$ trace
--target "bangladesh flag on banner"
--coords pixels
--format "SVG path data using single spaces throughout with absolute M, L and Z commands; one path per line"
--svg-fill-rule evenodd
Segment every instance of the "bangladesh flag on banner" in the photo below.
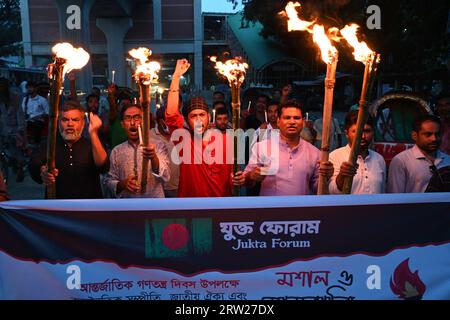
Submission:
M 198 256 L 210 253 L 212 248 L 212 220 L 209 218 L 197 218 L 191 219 L 181 218 L 179 219 L 156 219 L 146 220 L 145 225 L 145 252 L 146 258 L 156 258 L 183 257 L 189 254 L 193 254 Z

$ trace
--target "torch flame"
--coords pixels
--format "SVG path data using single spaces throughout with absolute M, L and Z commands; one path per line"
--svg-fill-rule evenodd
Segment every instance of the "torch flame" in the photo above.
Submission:
M 159 72 L 161 68 L 160 64 L 155 61 L 148 61 L 149 57 L 152 53 L 150 49 L 143 47 L 138 48 L 130 50 L 129 53 L 136 61 L 137 64 L 135 72 L 134 77 L 136 81 L 143 80 L 144 85 L 149 85 L 157 80 L 158 76 L 157 72 Z
M 88 53 L 82 48 L 75 48 L 69 43 L 58 43 L 52 48 L 52 52 L 56 55 L 57 58 L 61 58 L 66 60 L 64 66 L 63 75 L 75 69 L 80 69 L 84 67 L 88 62 L 90 57 Z
M 217 61 L 217 56 L 213 56 L 209 58 L 213 62 L 215 62 L 215 67 L 221 75 L 227 78 L 230 84 L 241 85 L 245 79 L 246 69 L 248 69 L 248 64 L 244 62 L 241 57 L 236 57 L 233 59 L 228 60 L 224 62 Z
M 324 27 L 320 25 L 314 25 L 313 32 L 313 40 L 319 47 L 321 51 L 322 59 L 325 63 L 329 64 L 332 63 L 334 57 L 336 57 L 337 52 L 338 52 L 336 48 L 332 45 L 330 40 L 326 34 L 325 31 Z
M 301 4 L 297 2 L 295 3 L 293 2 L 289 2 L 286 6 L 285 8 L 285 12 L 282 12 L 282 14 L 287 16 L 288 18 L 288 31 L 307 31 L 311 33 L 312 33 L 312 27 L 315 23 L 315 21 L 310 22 L 310 21 L 301 20 L 298 16 L 297 7 L 300 8 Z
M 313 34 L 313 41 L 320 47 L 322 59 L 325 63 L 330 64 L 336 56 L 338 51 L 332 44 L 330 39 L 325 32 L 324 26 L 316 24 L 315 20 L 311 22 L 303 20 L 298 17 L 298 13 L 296 8 L 301 7 L 300 3 L 289 2 L 285 8 L 285 12 L 282 12 L 282 14 L 288 17 L 288 31 L 306 31 Z M 329 30 L 331 34 L 335 33 L 335 28 Z
M 133 49 L 129 51 L 129 54 L 134 58 L 140 61 L 141 64 L 143 64 L 147 61 L 148 57 L 152 54 L 152 51 L 149 49 L 144 47 L 140 47 L 137 49 Z
M 351 24 L 344 27 L 340 32 L 345 39 L 354 49 L 353 55 L 354 55 L 356 61 L 359 61 L 365 64 L 373 62 L 375 52 L 370 49 L 367 44 L 363 41 L 359 42 L 357 35 L 357 31 L 359 26 L 355 24 Z

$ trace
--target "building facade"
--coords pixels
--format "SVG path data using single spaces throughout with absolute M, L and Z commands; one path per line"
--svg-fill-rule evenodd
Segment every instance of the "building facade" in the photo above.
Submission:
M 203 52 L 206 57 L 213 55 L 221 57 L 222 59 L 233 56 L 241 56 L 249 64 L 249 68 L 247 72 L 245 87 L 254 86 L 264 86 L 276 88 L 280 88 L 285 85 L 304 78 L 310 71 L 307 64 L 294 57 L 278 42 L 271 38 L 265 38 L 261 35 L 262 27 L 261 23 L 250 23 L 244 20 L 242 13 L 225 14 L 221 13 L 203 13 Z M 217 83 L 217 77 L 212 70 L 205 68 L 203 77 L 204 79 L 204 86 L 209 87 Z
M 202 87 L 202 35 L 201 0 L 21 0 L 22 29 L 25 60 L 26 67 L 37 66 L 44 66 L 52 60 L 51 48 L 58 42 L 69 42 L 76 46 L 80 46 L 90 53 L 91 57 L 89 64 L 78 73 L 77 87 L 88 93 L 93 85 L 106 86 L 111 79 L 112 71 L 115 70 L 115 82 L 120 86 L 132 86 L 132 68 L 127 61 L 129 49 L 140 47 L 149 47 L 153 53 L 152 59 L 161 62 L 160 82 L 163 86 L 168 84 L 177 59 L 182 57 L 190 60 L 192 66 L 185 78 L 186 85 L 194 90 Z

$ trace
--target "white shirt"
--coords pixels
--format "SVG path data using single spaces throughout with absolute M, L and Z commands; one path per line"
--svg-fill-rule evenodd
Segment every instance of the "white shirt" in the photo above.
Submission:
M 369 149 L 369 155 L 364 159 L 359 155 L 357 159 L 357 163 L 359 166 L 356 174 L 353 179 L 351 194 L 377 194 L 385 192 L 386 174 L 386 166 L 384 158 L 378 153 Z M 329 188 L 330 194 L 342 194 L 342 191 L 339 190 L 336 183 L 336 177 L 338 176 L 342 162 L 348 162 L 351 148 L 348 144 L 346 146 L 337 149 L 330 153 L 329 160 L 333 163 L 334 169 L 334 174 L 330 181 Z
M 110 169 L 103 181 L 104 186 L 117 198 L 164 198 L 163 184 L 170 179 L 170 171 L 168 161 L 167 149 L 163 143 L 159 142 L 155 143 L 156 147 L 156 152 L 159 159 L 159 174 L 155 174 L 151 168 L 151 161 L 149 161 L 149 171 L 147 175 L 147 181 L 146 192 L 143 194 L 132 194 L 124 190 L 117 195 L 117 186 L 119 182 L 134 174 L 138 176 L 138 185 L 141 186 L 142 170 L 142 152 L 141 148 L 133 145 L 127 140 L 113 149 L 110 156 Z
M 31 120 L 40 116 L 49 114 L 49 105 L 47 99 L 46 99 L 41 96 L 37 95 L 33 98 L 31 97 L 27 98 L 26 96 L 23 100 L 22 105 L 22 109 L 24 112 L 25 116 L 27 120 Z
M 405 150 L 394 157 L 389 167 L 388 188 L 388 193 L 421 193 L 425 191 L 433 173 L 429 166 L 435 165 L 437 169 L 450 165 L 450 156 L 438 150 L 434 164 L 425 156 L 415 144 L 411 149 Z

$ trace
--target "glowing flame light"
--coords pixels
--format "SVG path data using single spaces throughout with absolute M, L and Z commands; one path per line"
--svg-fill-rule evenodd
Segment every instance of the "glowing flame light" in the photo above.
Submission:
M 230 85 L 241 85 L 245 79 L 246 69 L 248 69 L 248 64 L 243 61 L 241 57 L 236 57 L 233 59 L 228 60 L 224 62 L 217 61 L 217 57 L 213 56 L 209 59 L 213 62 L 215 62 L 215 67 L 221 75 L 223 75 L 229 81 Z
M 373 58 L 375 53 L 370 49 L 364 41 L 359 42 L 357 35 L 357 31 L 359 26 L 355 24 L 351 24 L 344 27 L 340 32 L 345 39 L 354 49 L 353 54 L 356 60 L 361 62 L 365 64 L 373 62 Z
M 69 43 L 58 43 L 52 48 L 52 52 L 56 55 L 57 58 L 61 58 L 66 60 L 64 66 L 63 75 L 75 69 L 80 69 L 84 67 L 88 63 L 90 56 L 83 48 L 75 48 Z
M 149 85 L 154 82 L 158 79 L 158 72 L 160 71 L 161 67 L 159 63 L 155 61 L 150 61 L 148 60 L 152 52 L 147 48 L 141 47 L 137 49 L 132 49 L 129 53 L 136 61 L 137 64 L 134 76 L 136 81 L 142 80 L 144 85 Z
M 313 40 L 319 47 L 321 51 L 322 59 L 326 64 L 331 63 L 333 59 L 336 55 L 338 51 L 337 50 L 331 43 L 331 42 L 327 35 L 326 35 L 324 27 L 319 25 L 314 25 L 313 32 Z
M 285 8 L 285 12 L 282 12 L 282 14 L 288 17 L 288 31 L 307 31 L 313 35 L 313 40 L 319 47 L 321 51 L 321 56 L 323 61 L 328 64 L 332 63 L 333 59 L 338 53 L 337 49 L 332 45 L 331 41 L 325 32 L 325 28 L 321 25 L 315 24 L 315 21 L 310 22 L 308 21 L 301 20 L 298 16 L 297 8 L 301 7 L 300 3 L 289 2 Z M 335 28 L 330 29 L 330 33 L 335 33 Z
M 288 31 L 308 31 L 312 34 L 312 27 L 315 23 L 315 21 L 310 22 L 308 21 L 301 20 L 298 16 L 297 9 L 301 7 L 300 3 L 289 2 L 286 6 L 284 15 L 288 16 Z

